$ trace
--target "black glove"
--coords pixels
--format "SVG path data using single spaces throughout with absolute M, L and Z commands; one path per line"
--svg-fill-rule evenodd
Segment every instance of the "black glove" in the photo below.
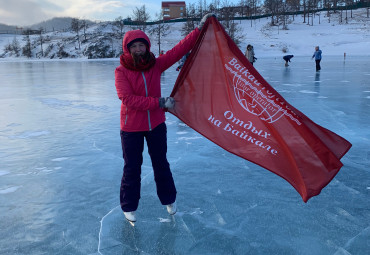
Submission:
M 204 15 L 200 22 L 200 24 L 198 26 L 199 30 L 201 30 L 204 24 L 208 18 L 212 17 L 216 17 L 216 15 L 212 13 L 207 13 L 209 14 Z
M 159 104 L 160 108 L 165 108 L 170 109 L 174 108 L 175 102 L 174 98 L 170 97 L 163 97 L 159 98 Z

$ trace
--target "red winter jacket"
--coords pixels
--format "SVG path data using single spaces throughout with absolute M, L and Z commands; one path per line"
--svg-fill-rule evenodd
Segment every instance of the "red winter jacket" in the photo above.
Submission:
M 121 65 L 116 68 L 115 73 L 115 84 L 118 96 L 122 102 L 121 107 L 121 118 L 120 127 L 122 131 L 132 132 L 143 131 L 149 131 L 165 121 L 165 112 L 159 106 L 159 97 L 161 97 L 161 90 L 160 83 L 161 73 L 170 67 L 184 56 L 188 52 L 192 49 L 200 32 L 198 27 L 173 48 L 160 57 L 156 58 L 156 62 L 153 67 L 143 72 L 130 70 Z M 149 51 L 150 49 L 150 41 L 146 34 L 139 30 L 127 31 L 123 40 L 123 50 L 124 54 L 130 54 L 126 44 L 137 38 L 143 38 L 149 42 Z

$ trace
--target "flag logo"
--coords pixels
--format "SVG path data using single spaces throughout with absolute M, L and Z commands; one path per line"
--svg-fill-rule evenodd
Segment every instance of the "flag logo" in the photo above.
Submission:
M 286 115 L 300 126 L 302 124 L 297 118 L 293 116 L 294 113 L 286 109 L 287 106 L 283 107 L 284 103 L 276 103 L 275 100 L 278 101 L 274 94 L 261 85 L 261 84 L 254 75 L 250 73 L 248 69 L 244 66 L 235 58 L 231 58 L 231 60 L 226 62 L 225 68 L 232 76 L 234 91 L 235 96 L 241 107 L 251 114 L 258 116 L 261 120 L 272 123 L 278 120 L 283 116 Z

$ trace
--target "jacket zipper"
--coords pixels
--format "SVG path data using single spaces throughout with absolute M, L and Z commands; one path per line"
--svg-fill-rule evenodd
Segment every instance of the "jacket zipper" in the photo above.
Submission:
M 126 111 L 125 112 L 126 116 L 125 121 L 125 125 L 126 125 L 128 117 L 128 109 L 126 106 Z
M 143 71 L 142 74 L 144 80 L 146 95 L 147 98 L 148 96 L 148 92 L 147 85 L 144 73 Z M 153 130 L 151 128 L 150 116 L 150 112 L 151 111 L 147 110 L 148 115 L 149 131 Z

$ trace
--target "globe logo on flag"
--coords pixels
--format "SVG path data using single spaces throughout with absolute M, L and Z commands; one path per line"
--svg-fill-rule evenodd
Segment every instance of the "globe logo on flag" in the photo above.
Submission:
M 267 97 L 262 91 L 255 87 L 253 87 L 251 83 L 243 79 L 239 76 L 234 76 L 233 83 L 235 96 L 240 105 L 247 111 L 252 114 L 257 116 L 261 119 L 271 124 L 281 118 L 284 114 L 282 107 L 278 105 L 272 100 Z
M 249 70 L 241 64 L 239 64 L 236 58 L 234 58 L 225 64 L 225 68 L 231 73 L 235 97 L 243 109 L 252 114 L 259 117 L 260 119 L 269 123 L 275 122 L 285 115 L 291 119 L 299 125 L 301 125 L 301 123 L 296 117 L 292 115 L 292 111 L 288 107 L 283 101 L 279 102 L 279 98 L 276 98 L 274 94 L 265 88 L 256 78 L 253 74 L 256 70 Z

